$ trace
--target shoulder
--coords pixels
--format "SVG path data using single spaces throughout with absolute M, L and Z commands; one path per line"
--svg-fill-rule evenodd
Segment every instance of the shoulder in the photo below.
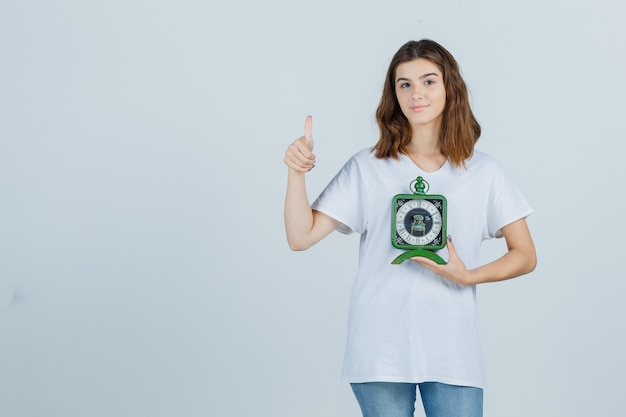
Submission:
M 360 162 L 368 162 L 377 159 L 372 151 L 373 147 L 369 147 L 360 150 L 353 155 L 350 159 L 350 160 L 354 160 Z
M 375 152 L 373 147 L 367 147 L 355 153 L 348 161 L 354 161 L 360 164 L 373 165 L 381 166 L 392 165 L 396 164 L 401 160 L 401 156 L 399 159 L 389 158 L 380 158 L 376 157 Z
M 491 155 L 481 151 L 474 150 L 472 156 L 466 160 L 466 169 L 471 172 L 488 172 L 501 171 L 502 169 L 499 163 L 496 158 Z
M 344 165 L 343 169 L 350 168 L 354 168 L 358 167 L 361 168 L 365 168 L 370 166 L 380 160 L 376 158 L 373 152 L 371 146 L 360 150 L 354 154 L 348 159 Z
M 466 162 L 469 164 L 497 164 L 497 162 L 496 158 L 489 154 L 475 149 L 472 155 Z

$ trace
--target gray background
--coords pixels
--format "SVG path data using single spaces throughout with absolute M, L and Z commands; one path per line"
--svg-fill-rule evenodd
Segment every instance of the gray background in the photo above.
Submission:
M 351 154 L 376 142 L 377 130 L 373 117 L 390 57 L 407 40 L 428 37 L 439 41 L 457 57 L 471 91 L 474 110 L 485 131 L 477 147 L 498 157 L 537 211 L 528 219 L 540 256 L 537 270 L 525 278 L 479 287 L 488 381 L 486 417 L 616 415 L 620 407 L 626 369 L 624 327 L 623 218 L 625 57 L 624 3 L 617 0 L 571 1 L 389 1 L 321 0 L 306 2 L 281 0 L 226 2 L 145 0 L 93 1 L 1 0 L 0 11 L 0 413 L 3 417 L 196 416 L 360 416 L 348 386 L 339 381 L 349 289 L 356 267 L 358 237 L 334 234 L 307 252 L 290 252 L 285 242 L 282 215 L 286 173 L 282 160 L 286 145 L 302 134 L 305 115 L 313 114 L 318 165 L 308 176 L 310 198 L 314 198 Z M 485 245 L 485 261 L 504 252 L 502 240 Z

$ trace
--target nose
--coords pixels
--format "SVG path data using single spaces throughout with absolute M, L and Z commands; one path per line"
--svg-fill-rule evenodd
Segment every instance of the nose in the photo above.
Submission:
M 419 85 L 415 85 L 413 89 L 411 97 L 413 101 L 418 100 L 419 100 L 423 98 L 423 92 L 422 87 L 421 89 Z

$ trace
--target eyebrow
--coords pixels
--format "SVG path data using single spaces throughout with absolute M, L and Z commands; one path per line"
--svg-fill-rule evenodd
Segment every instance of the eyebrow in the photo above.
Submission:
M 440 76 L 436 73 L 427 73 L 417 78 L 421 80 L 430 76 Z M 396 83 L 400 81 L 411 81 L 409 78 L 401 77 L 396 80 Z

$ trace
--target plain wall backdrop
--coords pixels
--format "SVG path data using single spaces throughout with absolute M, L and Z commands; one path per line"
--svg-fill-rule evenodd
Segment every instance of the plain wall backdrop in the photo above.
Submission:
M 485 417 L 616 415 L 621 410 L 626 344 L 624 333 L 626 277 L 623 266 L 625 146 L 625 4 L 619 0 L 497 1 L 379 1 L 333 0 L 303 1 L 99 0 L 2 0 L 0 7 L 0 416 L 33 417 L 360 416 L 348 385 L 340 382 L 349 288 L 356 270 L 358 237 L 333 234 L 307 252 L 290 252 L 285 241 L 282 214 L 287 170 L 282 161 L 286 147 L 303 133 L 304 118 L 312 113 L 318 165 L 308 176 L 309 198 L 314 199 L 350 155 L 378 140 L 374 116 L 389 60 L 404 41 L 430 37 L 447 47 L 460 63 L 483 134 L 477 147 L 497 157 L 536 209 L 529 219 L 540 261 L 534 273 L 509 282 L 479 286 L 488 387 L 485 393 Z M 486 242 L 485 261 L 504 253 L 504 241 Z

